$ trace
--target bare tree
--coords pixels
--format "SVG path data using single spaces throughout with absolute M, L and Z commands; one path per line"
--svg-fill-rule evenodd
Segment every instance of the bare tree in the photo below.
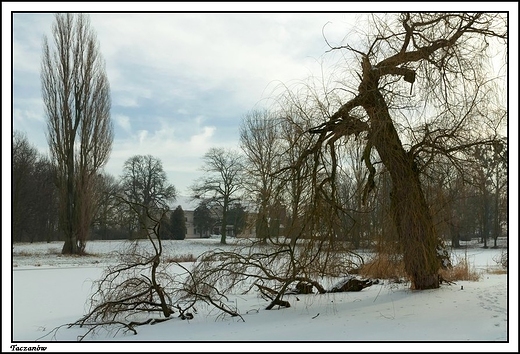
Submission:
M 13 148 L 12 161 L 12 231 L 13 241 L 21 242 L 24 237 L 26 225 L 24 221 L 28 217 L 27 209 L 31 201 L 31 192 L 30 188 L 32 172 L 36 163 L 38 154 L 36 148 L 31 146 L 25 134 L 15 130 L 13 134 L 12 150 Z
M 35 147 L 31 146 L 25 134 L 19 131 L 14 131 L 12 147 L 12 242 L 18 242 L 49 241 L 57 238 L 56 228 L 57 224 L 57 191 L 55 183 L 55 170 L 47 157 L 40 154 Z
M 140 228 L 140 237 L 147 237 L 147 233 L 152 222 L 147 215 L 158 215 L 168 208 L 168 202 L 176 199 L 176 191 L 174 186 L 168 183 L 166 174 L 162 166 L 161 160 L 149 155 L 135 155 L 127 160 L 124 165 L 123 175 L 121 179 L 122 185 L 122 191 L 126 200 L 135 206 L 130 210 L 137 217 Z
M 279 198 L 280 184 L 274 173 L 280 169 L 281 163 L 281 154 L 279 121 L 269 111 L 250 111 L 243 119 L 240 129 L 240 144 L 246 158 L 245 165 L 245 171 L 247 176 L 244 180 L 244 186 L 255 200 L 258 208 L 256 215 L 256 235 L 265 242 L 269 236 L 269 226 L 270 214 Z
M 58 175 L 57 183 L 60 189 L 60 220 L 65 236 L 65 242 L 61 253 L 79 254 L 84 252 L 90 225 L 94 212 L 92 196 L 93 179 L 106 162 L 110 154 L 113 137 L 113 130 L 110 115 L 110 89 L 104 63 L 95 34 L 91 28 L 88 15 L 66 13 L 68 14 L 56 14 L 52 30 L 55 49 L 51 51 L 46 37 L 44 38 L 41 71 L 42 94 L 48 126 L 47 136 L 53 160 L 57 167 Z
M 242 177 L 243 167 L 242 156 L 237 152 L 220 148 L 211 148 L 204 156 L 202 169 L 206 174 L 191 187 L 194 198 L 206 200 L 206 204 L 218 206 L 218 210 L 221 222 L 221 243 L 226 244 L 227 224 L 227 216 L 229 209 L 233 202 L 238 200 L 238 193 L 242 187 Z
M 363 263 L 363 259 L 350 251 L 343 237 L 348 231 L 343 228 L 342 221 L 344 211 L 337 207 L 337 200 L 329 201 L 330 196 L 313 187 L 318 173 L 320 179 L 330 173 L 327 169 L 331 162 L 324 159 L 305 161 L 299 156 L 312 147 L 313 136 L 303 134 L 311 127 L 314 116 L 319 113 L 306 110 L 303 100 L 297 104 L 288 100 L 278 113 L 276 121 L 265 119 L 273 116 L 258 113 L 247 116 L 242 126 L 242 143 L 250 165 L 246 164 L 246 171 L 255 177 L 248 187 L 258 192 L 265 188 L 268 202 L 271 198 L 289 202 L 291 211 L 290 220 L 285 229 L 286 237 L 268 237 L 258 240 L 245 240 L 231 250 L 215 250 L 202 255 L 192 273 L 188 283 L 215 298 L 234 290 L 246 292 L 257 289 L 269 303 L 265 309 L 271 309 L 277 306 L 289 307 L 290 303 L 283 298 L 289 294 L 311 293 L 314 288 L 320 293 L 342 291 L 349 286 L 328 289 L 322 279 L 330 277 L 342 277 L 354 271 Z M 264 204 L 269 208 L 273 208 L 272 202 Z M 265 232 L 269 236 L 273 233 Z
M 312 137 L 304 134 L 311 126 L 311 119 L 308 114 L 308 109 L 303 106 L 298 102 L 289 99 L 286 101 L 282 102 L 284 108 L 281 110 L 280 137 L 283 162 L 280 170 L 275 172 L 275 176 L 280 179 L 278 186 L 281 199 L 285 201 L 288 209 L 288 214 L 285 229 L 285 236 L 289 237 L 294 244 L 300 236 L 307 237 L 303 231 L 303 224 L 305 219 L 304 212 L 311 203 L 312 187 L 312 163 L 307 160 L 300 159 L 300 156 L 312 146 Z
M 362 160 L 363 148 L 362 142 L 358 141 L 346 141 L 342 148 L 338 153 L 338 160 L 342 160 L 342 167 L 338 168 L 337 177 L 337 185 L 338 201 L 345 209 L 344 224 L 344 228 L 350 231 L 344 237 L 350 241 L 354 249 L 359 249 L 364 242 L 364 246 L 369 246 L 371 240 L 370 235 L 374 233 L 373 227 L 377 223 L 369 220 L 370 215 L 375 213 L 376 206 L 384 204 L 384 197 L 380 195 L 374 198 L 367 199 L 363 192 L 363 187 L 368 175 Z M 380 194 L 378 190 L 376 194 Z
M 324 116 L 323 122 L 310 129 L 309 133 L 316 136 L 314 146 L 302 154 L 300 161 L 308 157 L 318 160 L 328 156 L 331 173 L 313 186 L 324 191 L 333 187 L 334 174 L 337 167 L 337 149 L 343 138 L 360 137 L 365 140 L 363 160 L 369 172 L 365 189 L 367 195 L 375 186 L 374 157 L 380 159 L 390 174 L 392 185 L 391 204 L 394 223 L 402 244 L 405 267 L 415 289 L 437 288 L 439 284 L 438 272 L 446 257 L 441 240 L 437 237 L 420 179 L 421 171 L 434 155 L 442 154 L 456 164 L 461 153 L 473 146 L 494 143 L 495 137 L 482 134 L 478 127 L 488 116 L 489 109 L 501 104 L 488 69 L 486 51 L 491 43 L 495 46 L 503 44 L 507 36 L 506 20 L 502 14 L 430 13 L 377 15 L 370 15 L 368 36 L 355 44 L 331 46 L 331 51 L 341 51 L 351 67 L 360 66 L 361 71 L 355 72 L 346 86 L 328 92 L 341 92 L 348 96 L 332 113 Z M 318 103 L 330 102 L 326 96 Z
M 96 237 L 99 239 L 112 239 L 122 235 L 123 224 L 120 220 L 124 217 L 124 213 L 120 212 L 124 209 L 124 204 L 121 200 L 121 186 L 114 176 L 106 173 L 102 173 L 98 175 L 96 186 L 96 193 L 97 198 L 96 211 L 93 223 L 93 238 Z
M 199 296 L 204 295 L 214 301 L 220 299 L 233 290 L 246 293 L 255 289 L 269 302 L 265 309 L 270 310 L 276 306 L 291 307 L 290 302 L 283 298 L 290 294 L 310 294 L 315 289 L 320 294 L 339 291 L 350 291 L 343 289 L 328 288 L 325 279 L 344 277 L 363 265 L 363 259 L 358 255 L 348 250 L 344 242 L 338 242 L 333 224 L 330 219 L 336 214 L 331 212 L 331 208 L 325 209 L 314 208 L 307 216 L 311 218 L 305 226 L 307 230 L 312 230 L 316 236 L 312 238 L 297 237 L 296 240 L 284 238 L 268 238 L 265 243 L 260 240 L 245 240 L 230 250 L 217 249 L 204 253 L 199 259 L 186 283 L 186 288 L 196 288 Z
M 476 147 L 474 151 L 475 163 L 473 164 L 472 183 L 478 192 L 480 200 L 480 230 L 481 241 L 484 243 L 483 248 L 488 248 L 487 242 L 490 235 L 493 234 L 494 244 L 495 248 L 497 245 L 497 239 L 501 233 L 500 196 L 507 187 L 506 169 L 507 170 L 504 151 L 508 148 L 506 142 L 498 142 L 493 146 Z

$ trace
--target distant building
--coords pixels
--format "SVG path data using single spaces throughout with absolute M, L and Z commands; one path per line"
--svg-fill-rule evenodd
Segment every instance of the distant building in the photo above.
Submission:
M 194 225 L 194 211 L 199 205 L 199 201 L 183 196 L 179 196 L 171 205 L 171 209 L 174 210 L 180 205 L 185 215 L 186 227 L 186 238 L 195 238 L 208 237 L 212 234 L 220 234 L 220 223 L 217 222 L 211 231 L 201 235 Z M 228 224 L 226 228 L 226 234 L 230 237 L 246 237 L 244 238 L 256 237 L 255 224 L 255 219 L 256 213 L 252 212 L 247 212 L 246 228 L 239 234 L 235 234 L 234 226 Z M 220 218 L 222 214 L 220 208 L 216 207 L 212 209 L 216 219 Z
M 198 207 L 198 202 L 192 200 L 189 197 L 179 196 L 172 205 L 172 210 L 175 210 L 180 205 L 184 213 L 186 225 L 186 238 L 199 238 L 200 236 L 196 231 L 194 224 L 194 210 Z

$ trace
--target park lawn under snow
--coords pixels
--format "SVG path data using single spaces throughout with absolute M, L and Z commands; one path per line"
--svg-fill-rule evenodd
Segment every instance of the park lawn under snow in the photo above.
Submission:
M 87 243 L 87 251 L 90 255 L 85 257 L 63 256 L 59 254 L 62 243 L 15 244 L 13 248 L 12 281 L 12 320 L 11 343 L 3 344 L 2 350 L 11 350 L 23 347 L 45 346 L 50 350 L 61 350 L 63 346 L 75 351 L 93 350 L 114 351 L 258 351 L 266 349 L 280 351 L 350 351 L 385 350 L 408 351 L 407 347 L 395 342 L 433 342 L 425 347 L 410 350 L 433 350 L 442 346 L 443 350 L 510 351 L 510 344 L 518 348 L 517 331 L 517 295 L 511 295 L 508 309 L 508 275 L 498 272 L 501 268 L 495 260 L 504 249 L 484 249 L 476 245 L 453 251 L 452 257 L 455 261 L 465 256 L 480 275 L 480 281 L 459 281 L 451 285 L 442 285 L 440 289 L 421 291 L 411 291 L 408 284 L 397 284 L 384 280 L 358 292 L 300 295 L 288 295 L 291 308 L 264 310 L 268 303 L 255 293 L 229 296 L 229 305 L 237 307 L 244 320 L 224 315 L 214 308 L 200 305 L 193 320 L 182 320 L 176 317 L 165 322 L 137 327 L 138 334 L 100 331 L 78 344 L 77 340 L 87 329 L 58 327 L 77 320 L 88 311 L 87 301 L 91 292 L 92 282 L 100 278 L 105 266 L 115 260 L 114 252 L 124 245 L 124 241 L 96 241 Z M 173 257 L 191 254 L 197 256 L 207 250 L 219 247 L 218 238 L 164 242 L 165 254 Z M 361 342 L 357 343 L 334 343 L 330 342 Z

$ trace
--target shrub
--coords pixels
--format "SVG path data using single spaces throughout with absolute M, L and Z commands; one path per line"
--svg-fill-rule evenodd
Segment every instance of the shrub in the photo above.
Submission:
M 507 269 L 508 267 L 508 254 L 507 250 L 502 250 L 502 252 L 500 254 L 493 257 L 493 261 L 494 261 L 499 265 L 503 267 L 501 268 Z

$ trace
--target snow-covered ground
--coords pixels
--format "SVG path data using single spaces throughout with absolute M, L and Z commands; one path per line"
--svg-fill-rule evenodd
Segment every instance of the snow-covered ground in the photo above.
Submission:
M 504 249 L 484 249 L 471 243 L 466 249 L 453 251 L 452 258 L 465 257 L 481 276 L 479 281 L 459 281 L 451 285 L 442 285 L 440 289 L 423 291 L 411 291 L 408 284 L 397 284 L 384 281 L 358 292 L 289 296 L 290 308 L 265 310 L 266 301 L 254 293 L 245 295 L 236 294 L 229 297 L 229 303 L 237 306 L 244 320 L 224 316 L 214 309 L 201 307 L 194 319 L 185 321 L 176 318 L 167 322 L 137 327 L 138 335 L 102 332 L 79 343 L 76 338 L 84 333 L 86 329 L 61 327 L 57 332 L 52 330 L 64 324 L 73 322 L 85 314 L 93 280 L 98 280 L 105 266 L 114 262 L 114 252 L 126 245 L 123 241 L 97 241 L 87 243 L 88 257 L 60 256 L 62 243 L 15 244 L 12 249 L 12 273 L 4 272 L 3 284 L 12 279 L 12 324 L 6 320 L 6 297 L 3 295 L 3 351 L 19 350 L 25 347 L 47 347 L 47 351 L 227 351 L 420 351 L 518 351 L 518 299 L 516 269 L 504 274 L 495 260 Z M 207 250 L 219 247 L 218 238 L 175 241 L 164 241 L 165 254 L 172 257 L 191 255 L 196 256 Z M 6 325 L 11 331 L 9 340 L 6 332 Z

